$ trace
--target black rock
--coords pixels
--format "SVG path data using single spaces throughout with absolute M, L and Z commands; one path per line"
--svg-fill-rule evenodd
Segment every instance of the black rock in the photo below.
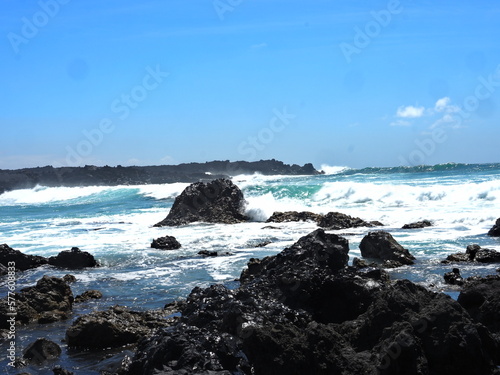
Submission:
M 496 221 L 495 225 L 489 230 L 488 235 L 491 236 L 496 237 L 500 237 L 500 219 L 499 217 Z
M 35 286 L 24 288 L 18 293 L 14 294 L 16 302 L 16 315 L 15 319 L 18 324 L 26 324 L 34 322 L 43 323 L 47 323 L 67 319 L 72 311 L 73 299 L 73 294 L 68 284 L 62 278 L 44 276 Z M 9 328 L 8 322 L 10 310 L 8 296 L 0 301 L 0 328 Z
M 206 257 L 215 257 L 219 256 L 219 253 L 216 251 L 202 250 L 197 253 L 197 254 Z
M 318 219 L 318 225 L 323 228 L 332 230 L 336 230 L 349 228 L 364 227 L 373 227 L 374 224 L 365 221 L 357 217 L 353 217 L 342 213 L 336 212 L 330 212 Z
M 80 303 L 85 302 L 91 299 L 101 299 L 103 295 L 102 294 L 100 291 L 96 290 L 90 290 L 86 291 L 80 295 L 76 296 L 74 300 L 74 303 Z
M 301 238 L 297 243 L 275 256 L 250 261 L 248 269 L 243 271 L 239 288 L 229 289 L 222 285 L 213 285 L 204 289 L 195 287 L 181 308 L 182 317 L 168 328 L 157 332 L 140 343 L 127 373 L 137 375 L 157 373 L 174 374 L 310 374 L 437 374 L 444 375 L 467 374 L 480 375 L 494 373 L 498 354 L 498 347 L 492 335 L 484 326 L 473 321 L 467 312 L 455 301 L 446 295 L 431 292 L 406 280 L 390 282 L 386 273 L 379 269 L 364 268 L 359 271 L 347 266 L 348 241 L 343 238 L 326 233 L 321 229 Z
M 295 211 L 288 211 L 284 212 L 274 212 L 270 218 L 265 222 L 269 223 L 273 222 L 275 223 L 288 222 L 305 221 L 309 221 L 318 222 L 322 217 L 322 215 L 306 211 L 299 212 Z
M 391 234 L 385 231 L 374 231 L 376 232 L 371 232 L 363 238 L 359 246 L 362 256 L 366 258 L 379 259 L 383 261 L 392 261 L 397 262 L 403 265 L 410 265 L 414 263 L 415 257 L 410 254 L 408 250 L 404 248 L 393 238 Z M 395 263 L 395 267 L 399 264 Z
M 70 274 L 66 274 L 63 278 L 64 281 L 69 284 L 77 281 L 76 277 L 75 276 Z
M 245 203 L 242 191 L 228 179 L 218 179 L 207 183 L 200 182 L 192 184 L 185 189 L 175 200 L 170 212 L 164 220 L 154 225 L 155 227 L 184 225 L 194 222 L 222 223 L 231 224 L 243 222 L 249 219 L 243 215 Z
M 500 263 L 500 252 L 492 249 L 481 248 L 478 244 L 474 244 L 472 245 L 468 245 L 465 253 L 458 253 L 449 255 L 442 263 L 465 262 L 490 263 Z
M 8 267 L 12 265 L 11 261 L 15 266 L 16 270 L 23 271 L 41 266 L 48 263 L 48 261 L 46 258 L 39 256 L 27 255 L 17 250 L 12 249 L 6 244 L 2 244 L 0 247 L 0 262 L 3 266 Z
M 181 245 L 174 236 L 166 236 L 165 237 L 161 237 L 153 240 L 152 244 L 151 242 L 151 247 L 153 248 L 167 250 L 173 250 L 181 248 Z
M 50 257 L 48 260 L 50 265 L 62 268 L 74 269 L 78 269 L 94 267 L 100 266 L 91 253 L 86 252 L 82 252 L 78 247 L 74 247 L 70 250 L 62 251 L 56 256 Z
M 142 338 L 151 335 L 154 329 L 168 326 L 169 324 L 163 311 L 156 311 L 138 312 L 129 310 L 121 306 L 114 306 L 105 311 L 95 312 L 85 315 L 79 317 L 66 331 L 66 339 L 68 346 L 72 347 L 98 349 L 111 347 L 116 348 L 124 345 L 137 343 Z
M 458 268 L 453 268 L 453 270 L 444 274 L 444 279 L 445 283 L 452 285 L 458 285 L 460 286 L 464 284 L 464 280 L 462 277 Z
M 279 230 L 283 229 L 281 227 L 271 226 L 265 226 L 260 229 L 268 229 L 275 230 Z
M 40 365 L 47 361 L 57 359 L 61 354 L 61 348 L 55 343 L 51 341 L 44 338 L 40 338 L 35 341 L 28 346 L 24 351 L 23 358 L 25 362 L 31 364 Z
M 268 246 L 266 245 L 273 243 L 270 241 L 266 241 L 259 243 L 256 245 L 254 246 L 257 248 L 263 247 Z
M 72 372 L 68 370 L 64 369 L 59 366 L 57 366 L 52 369 L 54 375 L 74 375 L 74 372 Z
M 422 220 L 424 221 L 413 222 L 415 223 L 406 224 L 401 228 L 403 229 L 418 229 L 427 227 L 432 226 L 432 223 L 428 220 Z

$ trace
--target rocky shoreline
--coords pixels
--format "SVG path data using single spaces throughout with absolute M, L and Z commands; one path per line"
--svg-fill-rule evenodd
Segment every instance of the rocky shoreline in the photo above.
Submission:
M 88 165 L 84 167 L 65 167 L 55 168 L 51 166 L 13 170 L 0 170 L 0 194 L 12 190 L 33 188 L 38 185 L 53 187 L 65 186 L 69 187 L 80 186 L 105 186 L 128 185 L 159 184 L 180 182 L 189 183 L 210 180 L 214 178 L 225 178 L 238 175 L 259 173 L 265 175 L 315 175 L 324 173 L 315 169 L 311 163 L 300 166 L 295 164 L 291 165 L 273 159 L 253 162 L 239 161 L 233 162 L 227 161 L 215 161 L 203 163 L 189 163 L 176 165 L 115 167 L 106 166 L 102 167 Z
M 115 375 L 178 374 L 228 375 L 233 374 L 463 374 L 500 374 L 500 275 L 462 279 L 458 268 L 444 275 L 445 281 L 460 290 L 457 301 L 444 294 L 431 291 L 408 280 L 392 280 L 385 268 L 412 266 L 416 258 L 388 232 L 376 227 L 383 225 L 333 211 L 325 215 L 303 212 L 276 212 L 267 221 L 274 223 L 308 220 L 317 223 L 318 228 L 275 255 L 249 261 L 239 278 L 237 287 L 218 285 L 193 289 L 187 298 L 152 311 L 134 311 L 124 306 L 114 306 L 77 317 L 66 330 L 65 343 L 73 353 L 108 348 L 132 354 L 119 356 L 114 371 L 103 370 L 102 374 Z M 236 186 L 224 179 L 190 185 L 181 195 L 165 220 L 167 226 L 182 225 L 195 221 L 218 222 L 236 224 L 247 219 L 241 216 L 245 198 Z M 76 278 L 68 274 L 63 278 L 45 276 L 34 285 L 15 293 L 18 304 L 17 324 L 44 324 L 73 318 L 73 304 L 103 296 L 99 291 L 91 290 L 74 297 L 71 287 Z M 26 255 L 5 245 L 0 245 L 0 263 L 6 267 L 14 261 L 19 273 L 41 265 L 71 270 L 99 265 L 92 255 L 75 248 L 49 258 Z M 35 340 L 16 361 L 20 374 L 24 365 L 53 366 L 55 375 L 73 373 L 57 366 L 61 350 L 58 344 L 49 340 Z M 470 245 L 465 252 L 450 255 L 442 264 L 469 264 L 500 263 L 500 256 L 496 250 Z M 368 232 L 360 243 L 362 259 L 355 258 L 349 266 L 349 242 L 345 237 L 325 231 L 367 226 Z M 154 241 L 155 246 L 168 252 L 181 246 L 174 237 L 166 236 Z M 7 297 L 0 301 L 1 330 L 8 334 L 9 303 Z M 408 223 L 407 230 L 425 230 L 429 222 Z

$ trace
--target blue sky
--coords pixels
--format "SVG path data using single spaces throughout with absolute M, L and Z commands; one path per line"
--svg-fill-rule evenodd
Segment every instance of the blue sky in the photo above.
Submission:
M 499 162 L 500 116 L 500 5 L 486 0 L 443 2 L 418 1 L 292 0 L 185 0 L 153 1 L 3 0 L 0 6 L 0 124 L 1 128 L 0 169 L 50 165 L 149 165 L 214 160 L 255 160 L 275 158 L 288 163 L 343 165 L 352 167 L 408 165 L 453 162 L 477 163 Z

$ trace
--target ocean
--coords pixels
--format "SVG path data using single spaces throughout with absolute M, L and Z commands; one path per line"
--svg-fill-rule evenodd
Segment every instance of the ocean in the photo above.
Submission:
M 104 294 L 102 299 L 74 305 L 73 317 L 118 304 L 137 310 L 161 308 L 167 303 L 186 297 L 195 286 L 207 286 L 214 283 L 224 283 L 231 287 L 238 286 L 236 281 L 249 259 L 274 255 L 318 227 L 313 222 L 263 223 L 275 211 L 311 211 L 317 213 L 337 211 L 369 221 L 377 220 L 386 225 L 382 229 L 388 231 L 417 258 L 416 264 L 388 271 L 394 279 L 405 278 L 456 298 L 459 291 L 443 283 L 443 275 L 454 266 L 440 263 L 447 255 L 465 250 L 467 245 L 474 244 L 500 250 L 500 239 L 485 235 L 500 215 L 500 164 L 450 164 L 432 166 L 352 169 L 347 167 L 321 166 L 326 174 L 314 176 L 277 176 L 247 175 L 235 176 L 232 181 L 241 188 L 248 203 L 245 210 L 252 221 L 234 225 L 195 223 L 186 226 L 157 228 L 152 226 L 165 218 L 176 197 L 188 184 L 183 183 L 130 186 L 59 187 L 53 188 L 38 186 L 34 189 L 10 191 L 0 195 L 0 241 L 27 254 L 51 256 L 75 246 L 94 255 L 103 267 L 68 272 L 47 266 L 17 274 L 16 290 L 32 285 L 44 275 L 61 276 L 70 273 L 78 279 L 72 286 L 74 296 L 92 288 L 99 290 Z M 18 354 L 37 337 L 46 337 L 60 344 L 63 349 L 62 357 L 57 363 L 78 374 L 96 374 L 111 363 L 103 353 L 81 353 L 68 351 L 62 341 L 65 329 L 71 321 L 18 328 L 17 335 Z M 349 239 L 350 259 L 360 257 L 359 242 L 371 227 L 332 231 Z M 152 240 L 165 235 L 174 235 L 182 245 L 182 249 L 169 251 L 155 250 L 150 247 Z M 498 265 L 459 265 L 463 276 L 494 274 Z M 22 370 L 7 369 L 7 348 L 4 343 L 0 348 L 0 370 L 17 375 Z M 410 230 L 401 229 L 402 225 L 424 219 L 432 221 L 433 227 Z M 33 374 L 51 374 L 52 363 L 42 368 L 27 368 Z M 231 254 L 205 258 L 198 255 L 201 250 L 217 251 Z M 7 295 L 5 281 L 0 287 L 0 297 Z M 264 229 L 269 224 L 279 229 Z M 268 246 L 255 247 L 268 241 Z

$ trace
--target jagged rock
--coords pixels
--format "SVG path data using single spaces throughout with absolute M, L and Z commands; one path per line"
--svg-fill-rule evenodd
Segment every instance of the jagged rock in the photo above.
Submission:
M 47 259 L 41 256 L 27 255 L 17 250 L 13 249 L 6 244 L 0 244 L 0 264 L 6 267 L 10 266 L 9 262 L 14 262 L 16 270 L 23 271 L 41 266 L 48 263 Z
M 285 222 L 308 221 L 318 222 L 322 217 L 322 215 L 306 211 L 299 212 L 295 211 L 277 212 L 279 211 L 273 213 L 271 217 L 267 219 L 266 223 L 272 223 L 270 222 L 278 223 Z
M 349 228 L 364 227 L 373 227 L 374 225 L 359 218 L 350 216 L 342 213 L 336 212 L 330 212 L 318 219 L 318 225 L 323 228 L 331 230 L 336 230 Z
M 170 212 L 164 220 L 154 225 L 155 227 L 184 225 L 194 222 L 222 223 L 231 224 L 243 222 L 249 219 L 243 215 L 245 203 L 244 197 L 240 189 L 229 180 L 225 179 L 218 179 L 207 183 L 200 182 L 192 184 L 185 189 L 175 200 Z
M 460 286 L 464 284 L 464 280 L 462 277 L 458 268 L 453 268 L 451 272 L 448 272 L 444 274 L 444 280 L 446 284 L 455 285 L 456 285 Z
M 70 274 L 66 274 L 63 278 L 64 281 L 69 284 L 77 281 L 76 277 L 75 276 Z
M 50 265 L 62 268 L 75 269 L 87 268 L 100 266 L 91 253 L 86 252 L 82 252 L 78 247 L 74 247 L 70 250 L 62 251 L 56 256 L 50 257 L 48 260 Z
M 458 253 L 449 255 L 442 263 L 463 262 L 493 263 L 500 263 L 500 252 L 490 249 L 482 248 L 476 244 L 468 245 L 465 253 Z
M 16 315 L 15 319 L 18 324 L 27 324 L 32 322 L 47 323 L 67 319 L 72 310 L 73 298 L 72 292 L 68 284 L 62 278 L 43 276 L 35 286 L 24 288 L 18 293 L 14 293 L 14 297 L 16 301 Z M 8 296 L 0 301 L 0 328 L 8 328 L 8 322 L 10 310 L 8 302 Z
M 422 221 L 414 222 L 409 224 L 405 224 L 402 228 L 403 229 L 419 229 L 427 227 L 432 226 L 432 223 L 428 220 L 424 220 Z
M 259 243 L 255 245 L 255 248 L 258 248 L 268 246 L 266 245 L 273 243 L 270 241 L 265 241 L 260 243 Z
M 488 235 L 491 236 L 496 237 L 500 237 L 500 219 L 499 217 L 496 221 L 495 225 L 489 230 Z
M 74 372 L 72 372 L 68 370 L 64 369 L 59 366 L 57 366 L 52 369 L 54 375 L 74 375 Z
M 494 373 L 498 348 L 492 336 L 483 326 L 472 321 L 468 313 L 455 301 L 443 294 L 434 293 L 407 280 L 389 282 L 385 271 L 364 269 L 358 271 L 347 266 L 348 240 L 317 230 L 277 255 L 249 262 L 249 268 L 243 271 L 239 288 L 231 290 L 222 285 L 213 285 L 204 289 L 195 287 L 181 308 L 182 317 L 176 323 L 141 342 L 126 374 L 142 375 L 155 373 L 172 374 L 191 374 L 195 368 L 197 374 L 211 375 L 216 374 L 344 374 L 427 374 L 454 375 L 458 373 L 478 375 Z
M 53 342 L 44 338 L 40 338 L 35 341 L 28 346 L 24 351 L 23 358 L 26 363 L 33 364 L 40 366 L 45 362 L 51 360 L 57 359 L 61 354 L 61 350 L 60 346 Z
M 165 237 L 161 237 L 153 240 L 152 244 L 151 242 L 151 247 L 153 248 L 165 250 L 173 250 L 181 248 L 181 245 L 174 236 L 166 236 Z
M 74 300 L 74 303 L 80 303 L 85 302 L 91 299 L 101 299 L 103 295 L 102 294 L 100 291 L 96 290 L 90 290 L 86 291 L 80 295 L 76 296 Z
M 363 238 L 359 246 L 361 251 L 361 255 L 365 258 L 379 259 L 385 261 L 397 262 L 403 265 L 410 265 L 414 263 L 415 257 L 410 254 L 408 250 L 404 248 L 394 239 L 390 233 L 383 231 L 374 231 L 376 232 L 371 232 Z M 396 267 L 399 264 L 395 263 Z M 392 263 L 388 263 L 389 266 Z
M 159 311 L 135 312 L 121 306 L 114 306 L 105 311 L 94 312 L 80 317 L 66 330 L 66 339 L 69 347 L 74 347 L 98 349 L 112 347 L 116 348 L 124 345 L 136 343 L 142 338 L 151 335 L 154 329 L 168 326 L 169 322 L 165 318 L 165 312 Z

